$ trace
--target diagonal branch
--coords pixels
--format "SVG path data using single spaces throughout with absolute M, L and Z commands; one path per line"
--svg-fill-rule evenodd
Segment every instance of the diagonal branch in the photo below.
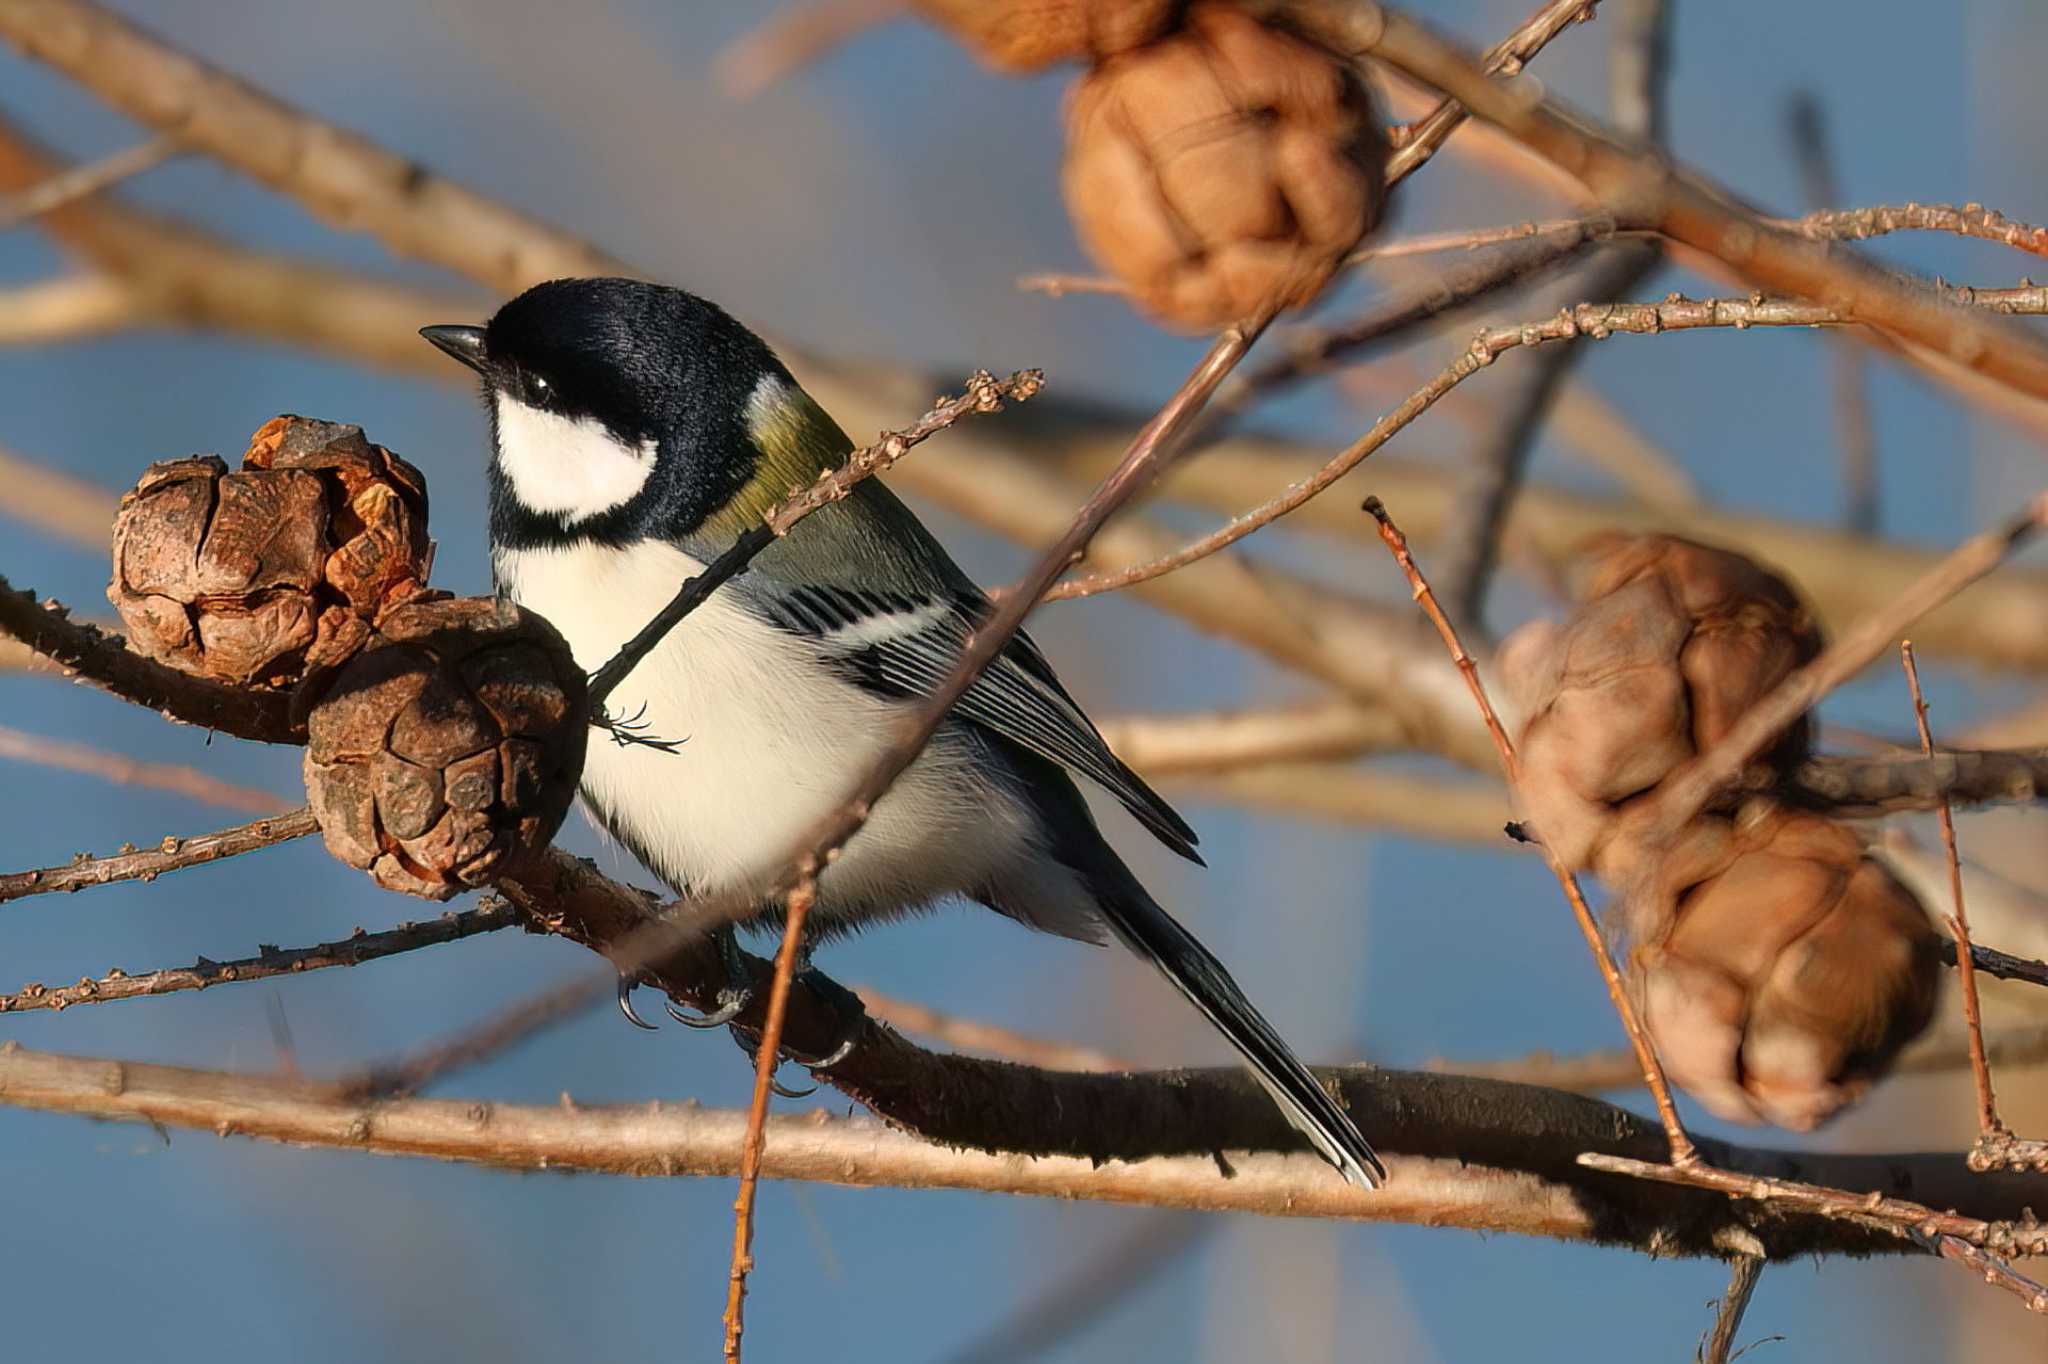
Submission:
M 406 923 L 378 932 L 358 931 L 348 938 L 301 948 L 263 947 L 255 957 L 216 962 L 202 957 L 190 967 L 159 969 L 138 974 L 115 971 L 68 986 L 47 986 L 33 982 L 11 994 L 0 994 L 0 1014 L 41 1010 L 61 1011 L 70 1007 L 199 990 L 220 984 L 253 981 L 332 967 L 347 967 L 524 924 L 526 916 L 503 902 L 492 900 L 469 910 L 447 913 L 433 920 Z
M 236 856 L 317 832 L 318 825 L 309 809 L 264 817 L 219 831 L 186 838 L 166 836 L 158 848 L 136 849 L 131 845 L 116 854 L 95 858 L 83 855 L 68 864 L 0 875 L 0 904 L 30 896 L 77 890 L 126 880 L 152 880 L 165 873 Z

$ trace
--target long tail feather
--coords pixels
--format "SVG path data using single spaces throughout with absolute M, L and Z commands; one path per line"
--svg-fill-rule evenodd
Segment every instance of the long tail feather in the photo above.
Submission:
M 1101 897 L 1101 906 L 1119 939 L 1158 968 L 1234 1047 L 1292 1125 L 1352 1184 L 1372 1189 L 1387 1177 L 1385 1167 L 1345 1110 L 1317 1080 L 1246 997 L 1221 963 L 1125 873 L 1122 885 Z

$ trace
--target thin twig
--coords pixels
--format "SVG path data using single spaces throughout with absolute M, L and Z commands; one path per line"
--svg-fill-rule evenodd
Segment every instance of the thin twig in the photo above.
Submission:
M 796 0 L 775 11 L 751 29 L 729 42 L 713 59 L 711 76 L 725 94 L 741 100 L 753 97 L 876 26 L 904 15 L 908 9 L 907 0 Z
M 287 693 L 229 686 L 178 671 L 128 650 L 122 638 L 72 618 L 60 604 L 39 602 L 32 593 L 15 589 L 0 575 L 0 635 L 10 635 L 84 682 L 159 712 L 171 719 L 262 742 L 303 743 L 304 731 L 291 715 L 291 698 Z
M 1937 811 L 1948 870 L 1953 911 L 1946 920 L 1956 943 L 1962 1010 L 1968 1037 L 1973 1078 L 1977 1094 L 1979 1137 L 1985 1140 L 2004 1130 L 1998 1117 L 1988 1063 L 1985 1056 L 1976 975 L 1951 803 L 1944 797 Z M 1901 659 L 1910 694 L 1923 753 L 1931 759 L 1934 751 L 1927 705 L 1921 687 L 1912 641 L 1901 641 Z
M 2036 256 L 2048 256 L 2048 229 L 2017 221 L 1975 202 L 1961 205 L 1908 203 L 1893 205 L 1877 205 L 1854 209 L 1820 209 L 1795 219 L 1768 219 L 1772 224 L 1818 241 L 1862 240 L 1902 231 L 1938 232 L 1995 242 Z M 1832 193 L 1827 201 L 1839 202 Z
M 1669 1143 L 1673 1166 L 1689 1166 L 1698 1160 L 1697 1152 L 1679 1117 L 1664 1072 L 1646 1030 L 1639 1019 L 1598 924 L 1574 875 L 1547 845 L 1538 842 L 1543 856 L 1564 892 L 1594 958 L 1654 1100 Z M 1432 622 L 1463 676 L 1500 755 L 1502 766 L 1511 787 L 1519 783 L 1519 765 L 1514 746 L 1494 711 L 1478 671 L 1409 550 L 1406 539 L 1377 498 L 1367 498 L 1363 508 L 1374 517 L 1381 537 L 1409 582 L 1414 598 Z
M 1693 300 L 1674 294 L 1659 303 L 1581 304 L 1543 320 L 1481 331 L 1453 361 L 1340 454 L 1280 494 L 1164 557 L 1113 572 L 1063 582 L 1049 597 L 1058 601 L 1126 588 L 1173 571 L 1222 550 L 1306 504 L 1387 443 L 1453 389 L 1509 351 L 1555 342 L 1625 335 L 1655 336 L 1678 331 L 1727 327 L 1840 325 L 1847 320 L 1831 307 L 1792 300 L 1762 298 Z M 2014 312 L 2048 312 L 2048 287 L 2027 286 L 2014 290 L 1956 290 L 1955 296 L 1976 306 Z
M 753 1263 L 754 1210 L 766 1140 L 766 1126 L 775 1071 L 781 1060 L 781 1044 L 796 961 L 802 949 L 804 922 L 815 902 L 817 891 L 814 868 L 806 867 L 785 899 L 785 923 L 776 958 L 767 1012 L 757 1047 L 755 1075 L 745 1138 L 742 1146 L 724 1324 L 723 1355 L 728 1364 L 740 1364 L 747 1282 Z
M 1970 971 L 1995 978 L 2048 987 L 2048 963 L 2021 957 L 1979 944 L 1973 944 L 1969 951 Z M 1940 953 L 1944 963 L 1962 970 L 1957 941 L 1948 941 L 1941 945 Z
M 1875 611 L 1745 712 L 1716 744 L 1667 777 L 1653 797 L 1649 826 L 1669 833 L 1688 823 L 1713 797 L 1733 782 L 1758 752 L 1833 689 L 1859 672 L 1915 621 L 1997 567 L 2048 522 L 2048 492 L 2036 495 L 2022 515 L 1965 542 L 1886 606 Z
M 26 189 L 0 198 L 0 233 L 82 199 L 87 198 L 157 166 L 178 154 L 182 148 L 177 137 L 164 133 L 93 162 L 66 169 Z
M 1953 1235 L 1940 1234 L 1916 1238 L 1939 1255 L 1961 1265 L 1979 1276 L 1986 1283 L 2018 1296 L 2030 1312 L 2048 1315 L 2048 1287 L 2019 1273 L 2003 1260 Z
M 524 924 L 525 914 L 495 898 L 471 909 L 445 914 L 434 920 L 406 923 L 374 933 L 358 929 L 351 937 L 307 947 L 281 948 L 264 945 L 256 956 L 219 962 L 202 957 L 189 967 L 159 969 L 138 974 L 114 971 L 64 987 L 31 983 L 11 994 L 0 994 L 0 1014 L 44 1010 L 60 1011 L 71 1007 L 204 989 L 224 983 L 253 981 L 332 967 L 347 967 Z
M 1646 232 L 1618 233 L 1607 215 L 1575 215 L 1474 229 L 1455 229 L 1409 235 L 1360 247 L 1342 262 L 1348 269 L 1379 262 L 1437 253 L 1464 252 L 1542 237 L 1560 238 L 1646 239 L 1654 235 Z M 1024 292 L 1041 292 L 1056 298 L 1070 294 L 1126 294 L 1129 286 L 1114 277 L 1056 272 L 1035 272 L 1017 277 L 1014 287 Z
M 96 858 L 84 855 L 64 865 L 0 875 L 0 903 L 40 894 L 77 891 L 86 887 L 130 880 L 150 881 L 165 873 L 231 857 L 315 833 L 319 828 L 310 810 L 303 808 L 210 833 L 186 838 L 166 836 L 158 848 L 139 851 L 130 845 L 117 854 Z
M 985 370 L 970 375 L 960 396 L 941 399 L 913 424 L 900 431 L 885 433 L 874 443 L 852 453 L 842 463 L 770 508 L 759 525 L 749 528 L 701 572 L 686 580 L 673 599 L 589 678 L 589 704 L 594 715 L 599 714 L 611 693 L 678 623 L 751 564 L 752 560 L 812 512 L 846 498 L 860 481 L 888 470 L 911 449 L 969 415 L 1001 412 L 1006 402 L 1023 402 L 1041 391 L 1043 371 L 1026 370 L 999 381 Z
M 43 463 L 0 449 L 0 487 L 6 490 L 0 501 L 0 514 L 36 525 L 63 539 L 96 552 L 106 553 L 118 500 L 111 490 L 62 472 Z
M 1481 59 L 1489 75 L 1515 76 L 1542 48 L 1571 25 L 1592 19 L 1598 0 L 1549 0 L 1503 41 L 1488 50 Z M 1453 131 L 1470 115 L 1456 99 L 1446 98 L 1421 119 L 1394 132 L 1395 149 L 1388 162 L 1385 179 L 1389 185 L 1398 183 L 1430 160 Z
M 1642 1073 L 1631 1050 L 1616 1048 L 1562 1056 L 1544 1050 L 1503 1060 L 1432 1061 L 1428 1068 L 1435 1072 L 1509 1081 L 1589 1095 L 1626 1091 L 1643 1085 Z M 1894 1074 L 1944 1074 L 1969 1066 L 1968 1046 L 1963 1039 L 1937 1034 L 1922 1037 L 1904 1049 L 1893 1069 Z M 2048 1064 L 2048 1027 L 2033 1025 L 2002 1032 L 1995 1031 L 1986 1039 L 1988 1058 L 1995 1065 L 2037 1067 Z
M 1946 380 L 1964 376 L 1985 380 L 2037 405 L 2048 396 L 2048 342 L 1973 311 L 1957 309 L 1930 288 L 1849 252 L 1770 225 L 1708 179 L 1635 146 L 1541 92 L 1510 87 L 1487 74 L 1484 64 L 1407 13 L 1365 0 L 1304 0 L 1291 11 L 1319 37 L 1350 53 L 1371 56 L 1457 100 L 1473 113 L 1573 174 L 1625 228 L 1649 227 L 1715 260 L 1756 288 L 1831 303 L 1843 319 L 1877 327 L 1906 348 L 1904 353 Z
M 1459 515 L 1452 520 L 1438 546 L 1438 576 L 1450 614 L 1482 643 L 1490 639 L 1484 627 L 1484 608 L 1497 565 L 1508 512 L 1524 482 L 1528 464 L 1554 403 L 1586 348 L 1576 343 L 1545 349 L 1519 372 L 1490 432 L 1470 453 L 1460 474 Z M 1617 126 L 1629 136 L 1653 144 L 1658 140 L 1667 70 L 1667 10 L 1664 0 L 1613 0 L 1619 14 L 1610 9 L 1610 98 Z M 1664 256 L 1658 244 L 1653 242 L 1609 247 L 1576 284 L 1575 293 L 1594 304 L 1622 300 L 1655 273 Z
M 0 726 L 0 758 L 33 763 L 100 777 L 112 782 L 172 792 L 219 806 L 257 812 L 279 812 L 292 808 L 290 802 L 272 792 L 221 781 L 190 765 L 141 761 L 120 754 Z
M 1699 1364 L 1730 1364 L 1735 1338 L 1763 1271 L 1764 1261 L 1760 1255 L 1742 1254 L 1731 1258 L 1729 1285 L 1719 1304 L 1715 1323 L 1698 1353 Z
M 1402 335 L 1416 323 L 1469 309 L 1489 296 L 1548 274 L 1614 234 L 1612 217 L 1569 219 L 1537 234 L 1480 251 L 1378 301 L 1366 315 L 1336 328 L 1298 327 L 1289 331 L 1278 357 L 1250 370 L 1218 396 L 1218 415 L 1232 415 L 1279 390 L 1362 358 L 1370 347 Z
M 1878 530 L 1879 496 L 1876 477 L 1875 440 L 1868 389 L 1868 368 L 1866 352 L 1846 339 L 1835 339 L 1828 345 L 1835 423 L 1845 501 L 1843 525 L 1851 532 L 1873 536 Z M 1807 201 L 1816 211 L 1841 202 L 1840 186 L 1834 168 L 1822 108 L 1810 90 L 1796 94 L 1787 113 L 1792 142 Z M 1824 214 L 1809 215 L 1826 221 Z
M 1658 1182 L 1717 1190 L 1734 1198 L 1753 1200 L 1780 1209 L 1794 1209 L 1883 1229 L 1906 1240 L 1921 1235 L 1949 1235 L 2000 1254 L 2037 1254 L 2048 1252 L 2048 1226 L 2027 1217 L 2010 1222 L 1994 1222 L 1937 1209 L 1874 1192 L 1863 1194 L 1803 1182 L 1729 1170 L 1704 1162 L 1659 1164 L 1588 1151 L 1577 1159 L 1585 1168 Z

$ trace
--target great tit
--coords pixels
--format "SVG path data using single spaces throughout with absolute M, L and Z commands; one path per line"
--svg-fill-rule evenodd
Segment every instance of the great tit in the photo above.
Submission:
M 544 282 L 504 305 L 485 326 L 428 326 L 422 335 L 479 375 L 492 433 L 489 531 L 497 590 L 552 621 L 587 670 L 601 666 L 697 572 L 787 493 L 842 463 L 853 446 L 762 340 L 715 305 L 672 287 L 601 277 Z M 611 704 L 681 742 L 591 746 L 580 789 L 594 820 L 680 895 L 761 888 L 764 926 L 781 920 L 765 899 L 796 839 L 840 802 L 891 739 L 900 718 L 947 675 L 990 602 L 912 513 L 876 479 L 798 525 L 684 620 L 614 691 Z M 1158 968 L 1235 1047 L 1293 1125 L 1352 1183 L 1370 1187 L 1385 1170 L 1356 1126 L 1249 1001 L 1216 958 L 1160 907 L 1103 839 L 1072 778 L 1081 775 L 1105 789 L 1169 848 L 1199 863 L 1194 830 L 1109 749 L 1030 639 L 1020 634 L 957 704 L 949 719 L 822 876 L 810 922 L 820 938 L 964 896 L 1034 928 L 1095 944 L 1113 936 Z

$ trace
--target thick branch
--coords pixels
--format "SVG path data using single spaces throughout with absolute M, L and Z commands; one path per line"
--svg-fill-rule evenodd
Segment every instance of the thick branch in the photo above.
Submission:
M 305 731 L 290 714 L 290 697 L 284 693 L 235 688 L 185 674 L 131 652 L 120 637 L 71 619 L 66 607 L 39 602 L 33 593 L 17 590 L 0 576 L 0 635 L 12 636 L 37 653 L 60 664 L 77 679 L 154 710 L 171 719 L 262 742 L 302 743 Z
M 1207 1156 L 1100 1165 L 1074 1157 L 1023 1158 L 947 1149 L 864 1122 L 817 1114 L 772 1119 L 763 1172 L 770 1177 L 852 1185 L 964 1189 L 1197 1209 L 1466 1227 L 1632 1246 L 1662 1254 L 1714 1254 L 1723 1243 L 1755 1236 L 1774 1258 L 1813 1253 L 1894 1253 L 1910 1247 L 1886 1233 L 1810 1215 L 1772 1213 L 1714 1195 L 1578 1170 L 1565 1152 L 1637 1152 L 1661 1145 L 1636 1121 L 1604 1105 L 1505 1086 L 1479 1086 L 1432 1077 L 1389 1075 L 1372 1079 L 1400 1115 L 1401 1137 L 1467 1155 L 1395 1157 L 1391 1185 L 1373 1193 L 1350 1188 L 1306 1155 L 1238 1157 L 1227 1179 Z M 465 1161 L 513 1169 L 583 1170 L 639 1176 L 732 1175 L 737 1168 L 745 1115 L 690 1106 L 527 1107 L 462 1100 L 347 1101 L 319 1087 L 286 1080 L 34 1052 L 0 1044 L 0 1103 L 289 1143 Z M 2048 1192 L 2048 1181 L 2016 1175 L 1971 1176 L 1956 1156 L 1870 1157 L 1715 1149 L 1715 1157 L 1860 1188 L 1903 1187 L 1934 1203 L 2007 1217 Z M 1520 1132 L 1468 1143 L 1472 1124 L 1497 1114 L 1520 1123 Z M 1097 1077 L 1158 1085 L 1163 1077 Z M 1242 1096 L 1245 1109 L 1261 1103 L 1254 1090 Z

